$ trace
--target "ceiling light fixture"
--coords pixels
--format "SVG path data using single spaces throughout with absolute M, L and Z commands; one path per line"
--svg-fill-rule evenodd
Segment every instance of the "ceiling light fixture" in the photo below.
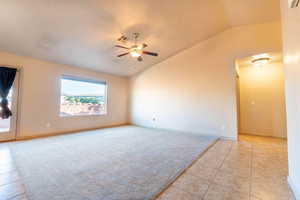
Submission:
M 269 55 L 267 54 L 263 54 L 259 55 L 253 56 L 253 60 L 251 61 L 252 63 L 253 64 L 257 66 L 262 66 L 270 62 L 271 59 Z
M 263 65 L 267 64 L 270 60 L 270 58 L 260 58 L 252 60 L 252 63 L 255 65 Z

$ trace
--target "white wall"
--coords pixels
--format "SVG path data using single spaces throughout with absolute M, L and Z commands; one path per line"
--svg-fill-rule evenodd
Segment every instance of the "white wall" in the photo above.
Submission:
M 69 66 L 42 61 L 26 57 L 18 56 L 0 51 L 0 65 L 3 66 L 8 65 L 21 67 L 21 77 L 20 86 L 21 92 L 19 98 L 19 104 L 18 137 L 20 138 L 28 136 L 38 136 L 46 134 L 84 129 L 95 128 L 105 126 L 115 125 L 127 123 L 128 119 L 128 86 L 129 82 L 128 78 L 120 77 L 97 72 Z M 105 80 L 108 84 L 108 114 L 100 116 L 66 117 L 59 117 L 60 101 L 60 78 L 62 74 L 67 75 L 71 75 L 99 80 Z M 52 125 L 49 127 L 45 126 L 48 122 Z
M 243 57 L 264 52 L 281 51 L 281 25 L 278 21 L 273 23 L 245 26 L 230 29 L 196 45 L 162 62 L 135 76 L 131 80 L 131 123 L 143 126 L 192 132 L 203 134 L 212 134 L 224 137 L 233 138 L 237 137 L 236 90 L 234 62 L 236 58 Z
M 288 141 L 289 172 L 289 180 L 299 200 L 300 198 L 300 24 L 300 7 L 292 9 L 288 8 L 288 0 L 281 0 L 282 11 L 283 31 L 284 57 L 286 85 L 286 99 L 287 119 Z
M 239 132 L 248 134 L 277 137 L 286 138 L 286 125 L 284 85 L 284 79 L 283 66 L 282 62 L 272 62 L 263 66 L 254 66 L 253 64 L 241 65 L 239 69 L 240 107 L 239 118 L 240 116 L 240 127 Z

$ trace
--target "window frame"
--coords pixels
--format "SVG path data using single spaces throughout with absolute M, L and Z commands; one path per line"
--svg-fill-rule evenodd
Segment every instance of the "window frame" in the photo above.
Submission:
M 108 114 L 108 81 L 102 79 L 102 80 L 99 79 L 97 80 L 93 78 L 88 78 L 79 76 L 67 75 L 63 74 L 62 76 L 61 74 L 59 81 L 60 81 L 59 86 L 60 84 L 59 103 L 59 116 L 64 118 L 77 117 L 95 117 L 104 116 Z M 62 102 L 61 98 L 62 90 L 62 81 L 63 79 L 76 81 L 83 82 L 98 84 L 102 84 L 106 86 L 105 88 L 104 105 L 104 111 L 103 113 L 95 114 L 87 114 L 69 115 L 63 115 L 61 112 L 61 106 Z

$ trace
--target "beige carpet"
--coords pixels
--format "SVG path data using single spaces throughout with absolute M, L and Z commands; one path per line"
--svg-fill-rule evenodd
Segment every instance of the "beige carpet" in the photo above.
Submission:
M 166 131 L 130 126 L 126 126 L 116 128 L 104 129 L 79 133 L 33 140 L 23 142 L 11 143 L 10 148 L 21 176 L 24 182 L 27 192 L 29 200 L 126 200 L 145 200 L 152 199 L 168 185 L 204 151 L 213 144 L 216 138 L 202 136 L 185 133 Z

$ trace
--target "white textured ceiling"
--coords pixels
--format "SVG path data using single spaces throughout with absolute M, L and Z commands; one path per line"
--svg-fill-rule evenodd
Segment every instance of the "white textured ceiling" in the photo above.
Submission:
M 278 0 L 221 0 L 223 1 L 226 12 L 230 26 L 238 26 L 250 24 L 254 24 L 271 22 L 276 20 L 280 20 L 280 1 Z
M 125 76 L 129 76 L 165 59 L 183 49 L 187 48 L 200 41 L 233 26 L 258 23 L 263 23 L 280 19 L 279 0 L 147 0 L 18 0 L 0 0 L 0 50 L 59 63 Z M 159 53 L 159 57 L 144 56 L 144 62 L 138 62 L 130 57 L 116 58 L 117 54 L 124 51 L 114 48 L 117 39 L 122 34 L 129 35 L 134 32 L 141 33 L 141 42 L 146 42 L 149 46 L 147 50 Z

